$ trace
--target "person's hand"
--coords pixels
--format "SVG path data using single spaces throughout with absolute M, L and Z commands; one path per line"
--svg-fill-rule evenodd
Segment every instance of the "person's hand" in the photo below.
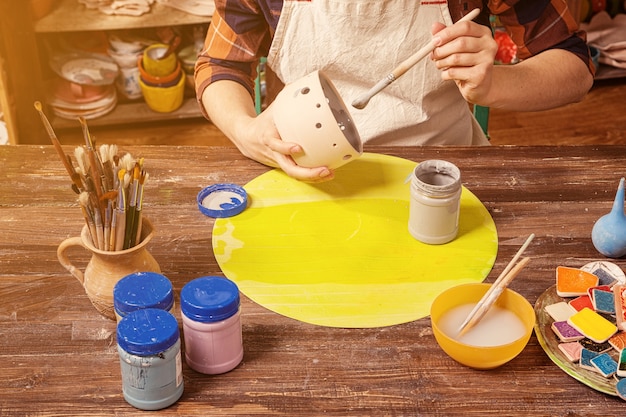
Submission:
M 473 22 L 461 22 L 447 27 L 440 23 L 433 24 L 431 32 L 437 45 L 430 57 L 441 72 L 442 79 L 455 81 L 461 93 L 469 103 L 481 103 L 489 94 L 492 82 L 492 73 L 497 46 L 491 32 L 490 28 Z
M 273 110 L 271 104 L 266 110 L 254 118 L 250 119 L 248 126 L 241 126 L 240 132 L 245 132 L 246 137 L 241 137 L 236 144 L 242 154 L 266 165 L 280 168 L 288 175 L 296 179 L 307 182 L 321 182 L 331 180 L 334 176 L 334 171 L 326 167 L 307 168 L 297 165 L 293 158 L 303 152 L 301 146 L 297 144 L 283 141 L 274 125 Z

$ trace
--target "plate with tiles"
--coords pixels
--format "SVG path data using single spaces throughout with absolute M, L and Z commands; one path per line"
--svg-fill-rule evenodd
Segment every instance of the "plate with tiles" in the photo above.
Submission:
M 569 299 L 560 297 L 556 291 L 556 287 L 554 284 L 544 292 L 537 300 L 535 304 L 535 313 L 537 318 L 535 328 L 535 334 L 540 344 L 550 359 L 560 368 L 566 373 L 580 382 L 596 390 L 610 395 L 617 396 L 616 387 L 618 381 L 617 377 L 613 376 L 608 378 L 596 372 L 582 368 L 576 363 L 570 362 L 558 347 L 560 340 L 551 328 L 554 319 L 545 311 L 545 307 L 563 301 L 569 301 Z M 617 362 L 618 356 L 616 349 L 612 349 L 609 353 Z

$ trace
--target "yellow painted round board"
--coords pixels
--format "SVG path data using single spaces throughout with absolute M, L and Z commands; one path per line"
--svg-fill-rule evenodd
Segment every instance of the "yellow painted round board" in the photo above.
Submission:
M 248 194 L 249 204 L 246 210 L 234 217 L 215 219 L 212 244 L 215 256 L 225 276 L 235 282 L 248 298 L 272 311 L 303 322 L 330 327 L 365 328 L 388 326 L 412 321 L 428 316 L 431 303 L 440 292 L 454 285 L 483 281 L 489 273 L 496 259 L 498 244 L 496 227 L 488 211 L 475 195 L 464 187 L 462 192 L 458 237 L 445 245 L 425 245 L 411 236 L 408 230 L 410 183 L 406 181 L 416 166 L 416 162 L 386 155 L 365 153 L 362 157 L 337 170 L 334 180 L 318 184 L 305 183 L 291 178 L 279 170 L 272 170 L 259 176 L 244 186 Z

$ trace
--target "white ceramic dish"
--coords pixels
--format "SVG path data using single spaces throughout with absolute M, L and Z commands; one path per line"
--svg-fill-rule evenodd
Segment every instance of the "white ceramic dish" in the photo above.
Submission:
M 87 85 L 108 85 L 113 83 L 119 72 L 118 66 L 109 56 L 98 54 L 68 54 L 66 55 L 58 55 L 53 57 L 50 62 L 51 67 L 58 75 L 67 80 L 78 84 Z

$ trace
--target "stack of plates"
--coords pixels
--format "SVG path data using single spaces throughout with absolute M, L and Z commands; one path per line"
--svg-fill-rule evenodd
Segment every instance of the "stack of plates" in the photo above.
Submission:
M 119 72 L 116 63 L 108 57 L 94 54 L 68 54 L 54 57 L 51 62 L 51 66 L 58 76 L 50 85 L 48 91 L 48 101 L 56 116 L 69 119 L 75 119 L 81 116 L 86 119 L 91 119 L 105 115 L 114 109 L 117 103 L 117 94 L 113 83 Z

